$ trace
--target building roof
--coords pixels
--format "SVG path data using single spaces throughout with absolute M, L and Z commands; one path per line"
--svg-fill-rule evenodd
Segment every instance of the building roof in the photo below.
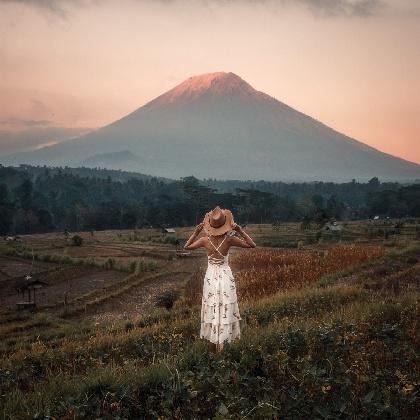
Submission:
M 175 233 L 175 229 L 171 228 L 164 228 L 164 231 L 170 233 Z
M 13 288 L 23 290 L 23 289 L 28 290 L 26 289 L 40 288 L 48 285 L 48 283 L 44 281 L 37 279 L 28 279 L 24 277 L 24 278 L 17 279 L 13 284 Z

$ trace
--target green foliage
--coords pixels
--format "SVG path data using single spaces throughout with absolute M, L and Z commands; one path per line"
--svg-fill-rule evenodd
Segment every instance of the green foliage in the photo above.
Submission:
M 158 297 L 163 306 L 154 308 L 139 319 L 124 319 L 117 323 L 98 326 L 86 319 L 64 320 L 50 313 L 30 315 L 12 314 L 0 322 L 0 364 L 1 410 L 4 418 L 92 418 L 115 419 L 148 418 L 210 418 L 214 419 L 271 418 L 349 419 L 418 418 L 418 297 L 419 243 L 414 243 L 409 247 L 391 252 L 380 260 L 368 261 L 362 266 L 353 266 L 345 272 L 334 273 L 311 285 L 274 294 L 259 300 L 253 299 L 241 303 L 241 339 L 226 344 L 222 353 L 214 354 L 205 340 L 199 340 L 200 306 L 188 306 L 174 294 L 164 292 Z M 31 251 L 16 243 L 9 251 L 31 256 Z M 134 270 L 147 270 L 148 262 L 139 259 Z M 36 254 L 36 259 L 47 258 L 51 260 L 65 256 Z M 396 277 L 402 278 L 399 288 L 390 289 Z M 84 264 L 92 263 L 93 259 L 83 259 Z M 110 257 L 110 267 L 116 262 Z
M 78 235 L 74 235 L 72 238 L 72 245 L 75 246 L 81 246 L 83 243 L 83 239 L 82 237 Z
M 180 294 L 178 290 L 172 289 L 168 290 L 167 290 L 162 293 L 156 298 L 156 303 L 155 301 L 156 306 L 164 307 L 167 309 L 172 309 L 173 306 L 175 302 L 178 298 Z
M 276 230 L 279 221 L 302 221 L 304 229 L 311 222 L 321 225 L 326 219 L 366 218 L 376 214 L 398 217 L 408 216 L 419 217 L 420 188 L 418 184 L 406 186 L 395 183 L 380 183 L 375 180 L 365 184 L 353 182 L 339 184 L 318 182 L 314 183 L 292 183 L 257 181 L 220 181 L 209 179 L 201 181 L 194 177 L 186 177 L 180 180 L 164 180 L 139 174 L 105 170 L 90 170 L 86 168 L 51 168 L 33 167 L 25 165 L 18 168 L 0 166 L 0 234 L 45 232 L 56 230 L 92 231 L 106 229 L 135 229 L 139 227 L 190 226 L 199 222 L 207 210 L 218 205 L 232 209 L 238 222 L 259 223 L 273 223 Z M 174 244 L 177 238 L 171 237 L 140 238 L 135 233 L 127 239 L 133 241 L 151 241 Z M 7 188 L 9 184 L 17 186 L 12 189 Z
M 418 358 L 411 343 L 410 329 L 415 321 L 414 304 L 407 305 L 397 301 L 390 301 L 369 312 L 361 323 L 337 319 L 305 324 L 298 323 L 282 328 L 271 326 L 244 331 L 242 339 L 226 345 L 222 354 L 211 354 L 205 342 L 188 340 L 192 328 L 199 326 L 186 323 L 174 327 L 167 323 L 153 333 L 146 330 L 121 343 L 115 341 L 77 355 L 79 361 L 99 358 L 103 361 L 125 359 L 124 367 L 116 368 L 108 366 L 91 370 L 85 375 L 59 376 L 47 385 L 42 380 L 33 392 L 14 391 L 14 399 L 4 400 L 4 413 L 19 416 L 24 407 L 32 407 L 31 412 L 39 417 L 52 416 L 63 417 L 71 412 L 77 418 L 128 418 L 173 417 L 175 412 L 178 418 L 342 418 L 415 418 L 417 412 L 415 367 Z M 5 378 L 5 390 L 10 389 L 16 374 L 28 381 L 46 379 L 46 363 L 53 367 L 58 361 L 41 355 L 27 359 L 18 372 L 14 366 Z M 123 329 L 131 334 L 136 329 L 129 321 Z M 154 363 L 139 368 L 137 364 L 140 360 Z M 64 362 L 66 356 L 55 353 L 55 357 L 62 357 Z
M 139 273 L 144 272 L 155 271 L 158 269 L 159 265 L 156 261 L 145 261 L 141 260 L 137 262 L 136 272 Z

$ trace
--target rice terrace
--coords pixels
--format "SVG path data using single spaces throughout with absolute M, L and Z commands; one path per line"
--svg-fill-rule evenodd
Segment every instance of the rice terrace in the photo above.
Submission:
M 22 235 L 16 238 L 3 238 L 0 250 L 0 342 L 1 406 L 3 419 L 34 418 L 274 418 L 416 418 L 419 409 L 418 398 L 418 302 L 420 278 L 420 219 L 344 221 L 340 232 L 322 230 L 313 226 L 303 230 L 300 223 L 252 224 L 246 227 L 259 246 L 250 250 L 232 249 L 231 262 L 238 288 L 243 326 L 241 339 L 228 344 L 220 355 L 211 352 L 205 341 L 199 338 L 200 305 L 205 257 L 204 250 L 184 251 L 182 246 L 192 229 L 182 226 L 167 234 L 158 228 Z

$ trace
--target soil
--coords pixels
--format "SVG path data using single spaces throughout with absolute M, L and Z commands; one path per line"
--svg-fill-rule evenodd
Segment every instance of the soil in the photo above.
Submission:
M 110 270 L 104 270 L 95 268 L 83 267 L 74 267 L 74 266 L 58 268 L 53 264 L 48 264 L 43 271 L 34 271 L 35 276 L 32 277 L 45 281 L 48 285 L 37 290 L 35 300 L 38 308 L 49 306 L 63 306 L 65 298 L 69 302 L 74 298 L 98 289 L 120 281 L 126 277 L 127 273 Z M 24 299 L 21 293 L 19 297 L 13 286 L 15 279 L 7 279 L 0 282 L 0 313 L 14 309 L 17 302 L 20 302 L 28 299 L 28 294 L 26 294 Z M 51 271 L 52 267 L 57 269 Z
M 99 307 L 91 309 L 87 317 L 100 324 L 123 319 L 135 320 L 140 317 L 148 313 L 155 305 L 156 298 L 161 295 L 164 291 L 173 290 L 180 290 L 188 278 L 190 274 L 185 272 L 171 274 L 143 284 L 139 287 L 134 287 L 122 294 L 114 298 L 108 300 Z

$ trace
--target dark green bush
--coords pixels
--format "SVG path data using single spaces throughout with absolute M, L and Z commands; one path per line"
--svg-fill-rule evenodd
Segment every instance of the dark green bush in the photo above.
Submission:
M 83 243 L 83 239 L 82 237 L 78 235 L 74 235 L 72 238 L 72 245 L 75 246 L 81 246 Z
M 164 307 L 167 309 L 171 309 L 178 298 L 180 294 L 179 291 L 172 289 L 165 291 L 158 296 L 155 303 L 157 307 Z

